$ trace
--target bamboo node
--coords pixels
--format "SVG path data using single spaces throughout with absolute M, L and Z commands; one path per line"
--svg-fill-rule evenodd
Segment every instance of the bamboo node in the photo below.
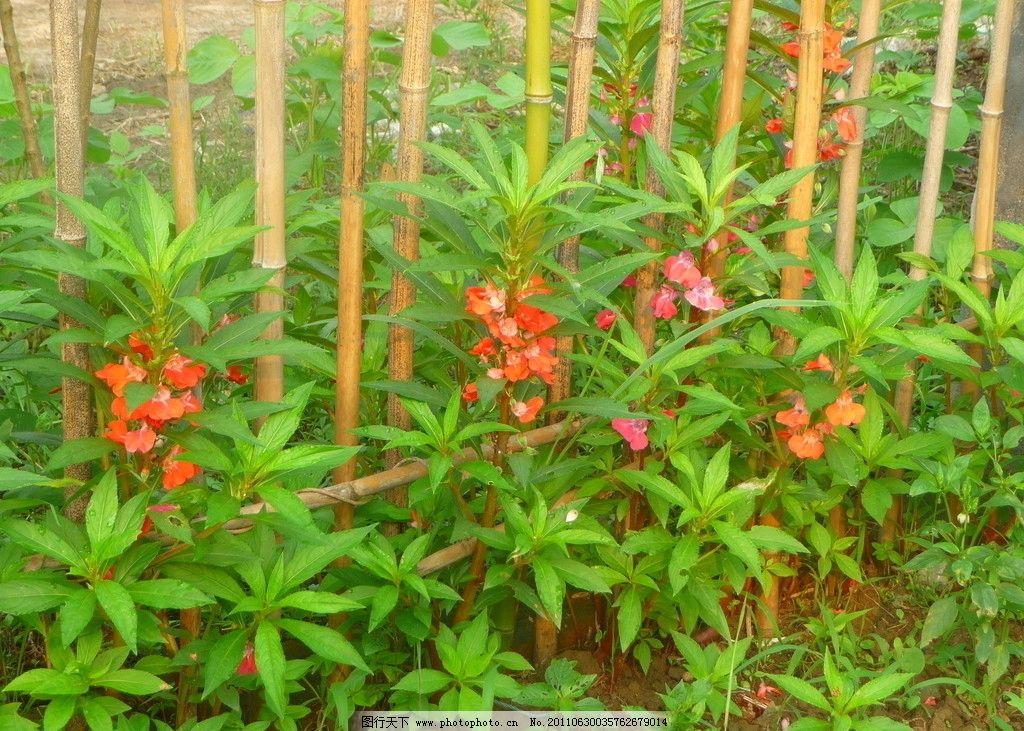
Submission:
M 994 119 L 998 119 L 1003 116 L 1004 110 L 1002 109 L 990 109 L 982 105 L 979 109 L 979 115 L 983 118 Z
M 543 105 L 551 104 L 553 100 L 553 95 L 550 94 L 545 96 L 529 95 L 525 95 L 525 102 L 528 104 L 545 104 Z
M 430 88 L 430 84 L 407 84 L 400 82 L 398 86 L 400 92 L 404 94 L 421 94 L 427 92 Z

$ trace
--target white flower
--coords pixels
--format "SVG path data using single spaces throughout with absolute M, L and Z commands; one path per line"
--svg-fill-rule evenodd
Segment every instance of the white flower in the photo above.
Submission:
M 579 516 L 579 511 L 575 509 L 568 511 L 565 517 L 565 521 L 568 523 L 574 522 Z

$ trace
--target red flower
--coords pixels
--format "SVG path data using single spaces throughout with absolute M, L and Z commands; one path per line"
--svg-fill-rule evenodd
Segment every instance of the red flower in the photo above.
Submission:
M 799 58 L 800 46 L 798 41 L 794 40 L 782 44 L 781 49 L 785 54 L 794 58 Z
M 538 397 L 529 398 L 527 402 L 517 401 L 512 404 L 511 410 L 513 415 L 517 417 L 520 423 L 530 423 L 535 419 L 540 409 L 544 404 L 543 398 Z
M 243 676 L 257 674 L 258 670 L 255 658 L 254 647 L 247 643 L 243 653 L 243 657 L 236 670 L 236 675 Z
M 115 396 L 123 396 L 123 390 L 130 383 L 141 383 L 146 379 L 147 375 L 146 371 L 132 362 L 129 358 L 124 357 L 121 364 L 113 363 L 108 364 L 94 374 L 98 378 L 106 383 Z
M 461 396 L 462 400 L 468 403 L 473 403 L 479 400 L 478 388 L 476 383 L 469 383 L 464 388 Z
M 674 289 L 667 285 L 663 285 L 651 300 L 651 305 L 655 318 L 660 319 L 671 319 L 677 314 L 678 310 L 674 303 L 678 295 Z
M 154 353 L 150 345 L 141 339 L 137 333 L 131 333 L 128 338 L 128 343 L 131 350 L 141 356 L 144 362 L 147 362 L 153 358 Z
M 648 420 L 642 419 L 621 418 L 611 420 L 611 427 L 621 435 L 623 439 L 627 442 L 632 450 L 637 451 L 644 449 L 649 446 L 649 440 L 646 433 L 650 423 Z
M 669 280 L 687 288 L 696 286 L 701 279 L 701 273 L 696 264 L 694 257 L 688 250 L 676 256 L 670 256 L 665 260 L 663 268 L 664 276 Z
M 248 376 L 244 373 L 239 365 L 230 365 L 225 373 L 225 378 L 229 381 L 242 386 L 248 382 Z
M 766 123 L 765 130 L 769 133 L 774 134 L 778 134 L 782 132 L 784 128 L 784 124 L 782 118 L 773 118 Z
M 823 162 L 827 162 L 842 156 L 843 152 L 843 146 L 839 143 L 835 142 L 830 134 L 826 133 L 819 136 L 818 147 L 818 152 L 819 160 Z
M 176 388 L 187 389 L 194 387 L 206 374 L 206 365 L 195 363 L 189 358 L 176 352 L 166 363 L 163 370 L 163 377 Z
M 523 355 L 527 360 L 527 364 L 530 370 L 536 374 L 540 375 L 553 373 L 554 368 L 558 362 L 558 358 L 552 352 L 556 344 L 555 339 L 550 337 L 540 337 L 534 341 L 523 351 Z
M 618 316 L 611 309 L 604 309 L 597 314 L 595 318 L 595 325 L 602 330 L 609 330 L 615 322 Z
M 515 315 L 515 319 L 519 326 L 528 331 L 534 334 L 538 334 L 542 333 L 558 324 L 558 318 L 551 314 L 530 305 L 520 303 L 516 308 Z
M 815 371 L 834 372 L 834 367 L 829 357 L 825 352 L 818 355 L 816 359 L 806 362 L 802 370 L 809 372 Z
M 776 687 L 767 684 L 761 681 L 756 692 L 756 698 L 763 700 L 770 700 L 771 695 L 782 695 L 782 691 Z
M 630 129 L 633 134 L 642 137 L 652 130 L 653 122 L 653 114 L 648 112 L 635 113 L 630 122 Z
M 527 379 L 530 375 L 530 372 L 527 358 L 521 353 L 513 351 L 507 354 L 504 368 L 502 370 L 504 377 L 511 382 L 515 382 Z
M 620 286 L 625 287 L 636 287 L 636 279 L 635 275 L 631 274 L 625 277 Z

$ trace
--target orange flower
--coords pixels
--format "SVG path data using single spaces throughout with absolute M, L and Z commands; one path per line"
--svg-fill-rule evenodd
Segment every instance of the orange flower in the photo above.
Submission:
M 784 124 L 782 118 L 773 118 L 766 123 L 765 128 L 766 131 L 771 134 L 777 134 L 782 132 L 784 128 Z
M 787 444 L 788 448 L 797 456 L 803 459 L 817 460 L 824 455 L 825 447 L 821 434 L 815 429 L 809 428 L 798 433 L 794 434 L 788 439 Z
M 516 308 L 515 319 L 519 326 L 528 331 L 534 334 L 538 334 L 542 333 L 558 324 L 558 318 L 551 314 L 530 305 L 520 304 Z
M 815 371 L 834 372 L 834 367 L 829 357 L 826 353 L 820 353 L 816 359 L 806 362 L 802 370 L 809 372 Z
M 144 381 L 147 375 L 146 371 L 132 362 L 129 358 L 124 357 L 121 364 L 113 363 L 108 364 L 101 369 L 95 372 L 96 377 L 105 382 L 114 394 L 119 397 L 123 395 L 124 388 L 130 383 L 139 383 Z
M 794 40 L 782 44 L 781 49 L 785 54 L 794 58 L 799 58 L 800 46 L 798 41 Z
M 168 455 L 161 463 L 163 469 L 162 484 L 165 489 L 170 490 L 184 484 L 199 474 L 200 468 L 194 464 L 173 458 L 183 452 L 182 447 L 175 446 L 170 451 Z
M 479 400 L 478 388 L 476 383 L 469 383 L 464 387 L 461 398 L 468 403 L 473 403 Z
M 538 397 L 534 397 L 525 402 L 520 401 L 514 402 L 511 408 L 513 415 L 517 417 L 520 422 L 524 424 L 532 422 L 536 417 L 540 409 L 544 404 L 543 398 Z
M 838 134 L 843 141 L 848 143 L 854 141 L 858 134 L 858 125 L 852 108 L 848 106 L 842 107 L 832 115 L 832 119 L 836 122 Z
M 195 363 L 189 358 L 179 353 L 175 353 L 168 360 L 163 369 L 163 377 L 175 387 L 181 389 L 193 388 L 206 374 L 206 365 Z
M 189 391 L 182 394 L 180 400 L 183 406 L 183 414 L 196 413 L 202 411 L 202 404 L 191 391 Z
M 776 413 L 775 418 L 776 422 L 788 427 L 795 429 L 809 425 L 810 415 L 803 396 L 798 394 L 795 398 L 793 407 Z
M 154 354 L 151 346 L 140 338 L 138 333 L 131 333 L 128 338 L 128 343 L 131 350 L 141 356 L 144 362 L 147 362 L 153 358 Z
M 523 354 L 527 359 L 527 363 L 530 370 L 537 374 L 548 373 L 552 373 L 559 360 L 552 352 L 556 344 L 555 339 L 550 337 L 539 337 L 526 348 Z
M 224 375 L 226 379 L 231 382 L 235 383 L 239 385 L 245 385 L 248 381 L 248 376 L 244 373 L 239 365 L 230 365 Z
M 853 396 L 850 390 L 844 390 L 834 403 L 825 408 L 825 414 L 830 424 L 836 426 L 852 426 L 860 423 L 864 418 L 866 411 L 864 406 L 853 401 Z
M 179 418 L 185 414 L 184 405 L 181 399 L 171 397 L 171 392 L 166 386 L 160 386 L 153 397 L 139 406 L 132 414 L 132 418 L 147 418 L 160 422 Z
M 471 287 L 466 289 L 467 311 L 482 317 L 489 316 L 493 313 L 504 313 L 506 296 L 505 292 L 489 284 L 483 287 Z
M 493 338 L 487 337 L 479 341 L 473 348 L 469 350 L 469 354 L 484 358 L 495 355 L 497 352 Z
M 108 423 L 104 437 L 110 440 L 123 445 L 128 453 L 140 452 L 145 453 L 150 451 L 156 443 L 156 433 L 145 424 L 139 430 L 129 431 L 126 422 L 119 419 Z
M 527 379 L 530 375 L 528 360 L 523 354 L 514 351 L 507 353 L 506 360 L 503 370 L 503 374 L 506 379 L 511 382 L 515 382 Z

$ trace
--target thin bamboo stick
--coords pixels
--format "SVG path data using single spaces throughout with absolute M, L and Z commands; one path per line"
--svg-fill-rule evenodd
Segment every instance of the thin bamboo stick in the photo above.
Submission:
M 571 39 L 566 96 L 564 142 L 568 142 L 587 133 L 595 50 L 600 9 L 600 0 L 578 0 Z M 562 356 L 556 369 L 555 380 L 549 389 L 548 402 L 554 403 L 568 397 L 571 393 L 572 361 Z M 556 253 L 557 261 L 567 271 L 574 273 L 579 269 L 579 236 L 574 236 L 559 245 Z M 574 339 L 569 335 L 557 338 L 556 350 L 563 355 L 571 353 Z M 582 167 L 571 174 L 570 180 L 583 181 L 586 169 Z M 562 418 L 562 413 L 551 412 L 548 418 L 549 424 Z
M 993 272 L 991 258 L 986 254 L 992 249 L 996 211 L 998 160 L 1012 30 L 1016 0 L 997 0 L 991 40 L 991 50 L 984 102 L 979 110 L 982 120 L 973 223 L 975 250 L 972 271 L 972 279 L 980 294 L 988 300 L 991 294 Z M 980 363 L 984 356 L 983 347 L 979 344 L 972 344 L 967 351 Z M 976 394 L 977 384 L 965 383 L 965 391 Z
M 823 71 L 823 43 L 825 0 L 805 0 L 800 7 L 799 52 L 793 146 L 793 168 L 802 168 L 816 165 L 821 116 Z M 796 221 L 807 221 L 813 211 L 814 175 L 812 171 L 800 179 L 791 189 L 786 218 Z M 779 580 L 769 575 L 763 594 L 763 602 L 757 613 L 758 625 L 764 635 L 774 635 L 777 630 L 780 598 Z M 803 295 L 805 266 L 800 265 L 783 267 L 781 274 L 780 296 L 785 299 L 798 299 Z M 800 260 L 807 259 L 808 225 L 787 230 L 784 240 L 785 251 Z M 775 351 L 781 355 L 791 355 L 795 350 L 795 339 L 788 331 L 776 331 L 777 346 Z M 779 518 L 770 512 L 760 516 L 761 524 L 773 527 L 780 525 Z M 774 555 L 769 553 L 765 556 L 770 560 Z
M 838 269 L 848 279 L 852 276 L 854 261 L 854 248 L 857 218 L 857 209 L 860 196 L 860 178 L 865 129 L 869 114 L 865 106 L 855 105 L 852 110 L 856 125 L 856 136 L 845 145 L 845 155 L 842 162 L 839 187 L 835 253 L 835 261 Z M 881 5 L 881 0 L 862 0 L 858 29 L 857 45 L 860 49 L 853 60 L 853 69 L 849 89 L 849 99 L 858 100 L 868 96 L 875 63 L 875 40 L 878 34 Z
M 931 257 L 934 228 L 950 110 L 952 106 L 952 95 L 962 0 L 944 0 L 939 34 L 931 109 L 931 117 L 919 197 L 919 206 L 913 252 L 926 257 Z M 913 407 L 917 360 L 908 362 L 908 372 L 895 388 L 894 407 L 904 428 L 909 425 Z M 902 496 L 894 496 L 893 504 L 887 514 L 879 535 L 882 543 L 895 541 L 902 515 Z M 910 279 L 917 281 L 925 278 L 927 274 L 925 269 L 912 264 L 908 273 Z M 918 322 L 923 313 L 923 306 L 914 317 Z
M 652 125 L 651 134 L 655 142 L 666 154 L 670 154 L 674 120 L 675 100 L 682 36 L 684 9 L 684 0 L 661 0 L 661 29 L 655 69 L 654 86 L 652 97 Z M 659 263 L 653 260 L 638 271 L 634 309 L 634 326 L 648 354 L 652 352 L 655 338 L 655 324 L 651 305 Z M 660 196 L 663 192 L 663 187 L 654 170 L 649 168 L 645 187 L 652 193 Z M 646 217 L 644 223 L 655 231 L 663 230 L 665 217 L 663 213 L 654 213 Z M 661 240 L 656 236 L 649 236 L 645 242 L 653 251 L 661 251 Z
M 417 182 L 422 175 L 424 160 L 423 151 L 417 143 L 425 139 L 430 78 L 431 40 L 433 21 L 433 0 L 406 0 L 406 28 L 400 84 L 399 138 L 397 152 L 397 180 L 404 182 Z M 411 261 L 418 260 L 420 228 L 416 217 L 422 208 L 420 199 L 402 192 L 398 198 L 408 206 L 411 216 L 397 216 L 394 222 L 394 248 L 397 254 Z M 389 378 L 394 381 L 411 381 L 413 376 L 414 335 L 411 329 L 393 323 L 389 330 Z M 413 284 L 398 270 L 394 270 L 392 281 L 390 312 L 394 317 L 414 303 L 416 293 Z M 388 395 L 388 424 L 403 429 L 410 428 L 410 416 L 394 393 Z M 394 505 L 407 506 L 408 496 L 404 487 L 388 492 L 388 498 Z M 402 459 L 399 450 L 389 450 L 385 460 L 388 466 L 395 466 Z M 386 532 L 394 532 L 398 526 L 387 525 Z
M 344 33 L 341 211 L 341 228 L 339 254 L 337 373 L 335 427 L 335 442 L 340 445 L 356 445 L 358 440 L 352 430 L 359 425 L 359 391 L 361 368 L 363 256 L 364 244 L 364 205 L 362 197 L 366 151 L 367 97 L 369 51 L 369 0 L 347 0 Z M 351 527 L 353 519 L 353 505 L 339 502 L 335 507 L 335 528 L 344 529 Z M 333 472 L 336 483 L 354 479 L 355 463 L 350 461 Z
M 743 97 L 746 80 L 753 10 L 753 0 L 737 0 L 731 3 L 727 24 L 726 43 L 724 53 L 723 77 L 718 119 L 716 125 L 716 139 L 719 143 L 727 133 L 741 122 Z M 724 273 L 726 260 L 729 253 L 727 246 L 728 232 L 723 229 L 716 234 L 720 245 L 718 250 L 702 260 L 707 262 L 705 272 L 709 278 L 716 281 Z M 700 342 L 710 342 L 719 336 L 719 328 L 708 331 L 700 338 Z M 729 183 L 723 203 L 727 203 L 732 197 L 733 184 Z M 729 167 L 735 167 L 736 159 L 734 154 Z M 707 320 L 713 317 L 712 313 L 707 313 Z
M 27 79 L 14 24 L 13 11 L 10 0 L 0 0 L 0 32 L 3 36 L 3 41 L 16 102 L 22 134 L 24 138 L 26 156 L 32 176 L 38 179 L 46 176 L 46 170 L 38 142 L 37 127 L 28 90 Z
M 91 105 L 93 90 L 100 17 L 102 0 L 86 0 L 85 13 L 83 27 L 80 62 L 82 83 L 81 88 L 80 109 L 83 140 L 83 146 L 87 151 L 88 145 L 88 132 L 91 116 Z
M 56 188 L 63 194 L 80 198 L 84 196 L 84 151 L 82 141 L 80 107 L 81 89 L 77 5 L 76 0 L 50 0 L 55 146 Z M 62 381 L 63 437 L 65 441 L 92 436 L 94 429 L 91 389 L 87 382 L 66 376 Z M 72 246 L 81 247 L 85 245 L 86 234 L 83 224 L 59 201 L 56 208 L 55 238 Z M 89 347 L 83 343 L 62 343 L 61 360 L 84 370 L 89 371 Z M 65 296 L 82 299 L 86 297 L 86 280 L 68 273 L 60 273 L 59 290 Z M 88 463 L 69 465 L 65 470 L 66 477 L 84 481 L 91 477 L 91 469 Z M 80 499 L 66 506 L 68 516 L 77 521 L 84 517 L 85 499 Z M 71 318 L 61 313 L 60 326 L 62 330 L 81 326 Z M 70 497 L 77 489 L 70 487 L 65 494 Z
M 182 231 L 194 221 L 196 214 L 196 189 L 190 92 L 187 70 L 187 35 L 184 0 L 161 0 L 166 82 L 169 102 L 169 125 L 172 189 L 177 231 Z
M 285 75 L 284 0 L 254 0 L 256 75 L 255 104 L 257 194 L 256 199 L 256 225 L 269 227 L 257 234 L 254 247 L 253 266 L 275 271 L 268 288 L 256 294 L 256 311 L 261 313 L 280 312 L 284 310 L 283 289 L 286 264 L 285 227 L 285 161 L 284 157 L 285 123 L 284 93 Z M 283 396 L 283 358 L 278 355 L 267 355 L 256 358 L 254 392 L 256 400 L 276 402 Z M 283 338 L 283 320 L 279 318 L 268 325 L 261 337 L 266 340 L 277 340 Z

